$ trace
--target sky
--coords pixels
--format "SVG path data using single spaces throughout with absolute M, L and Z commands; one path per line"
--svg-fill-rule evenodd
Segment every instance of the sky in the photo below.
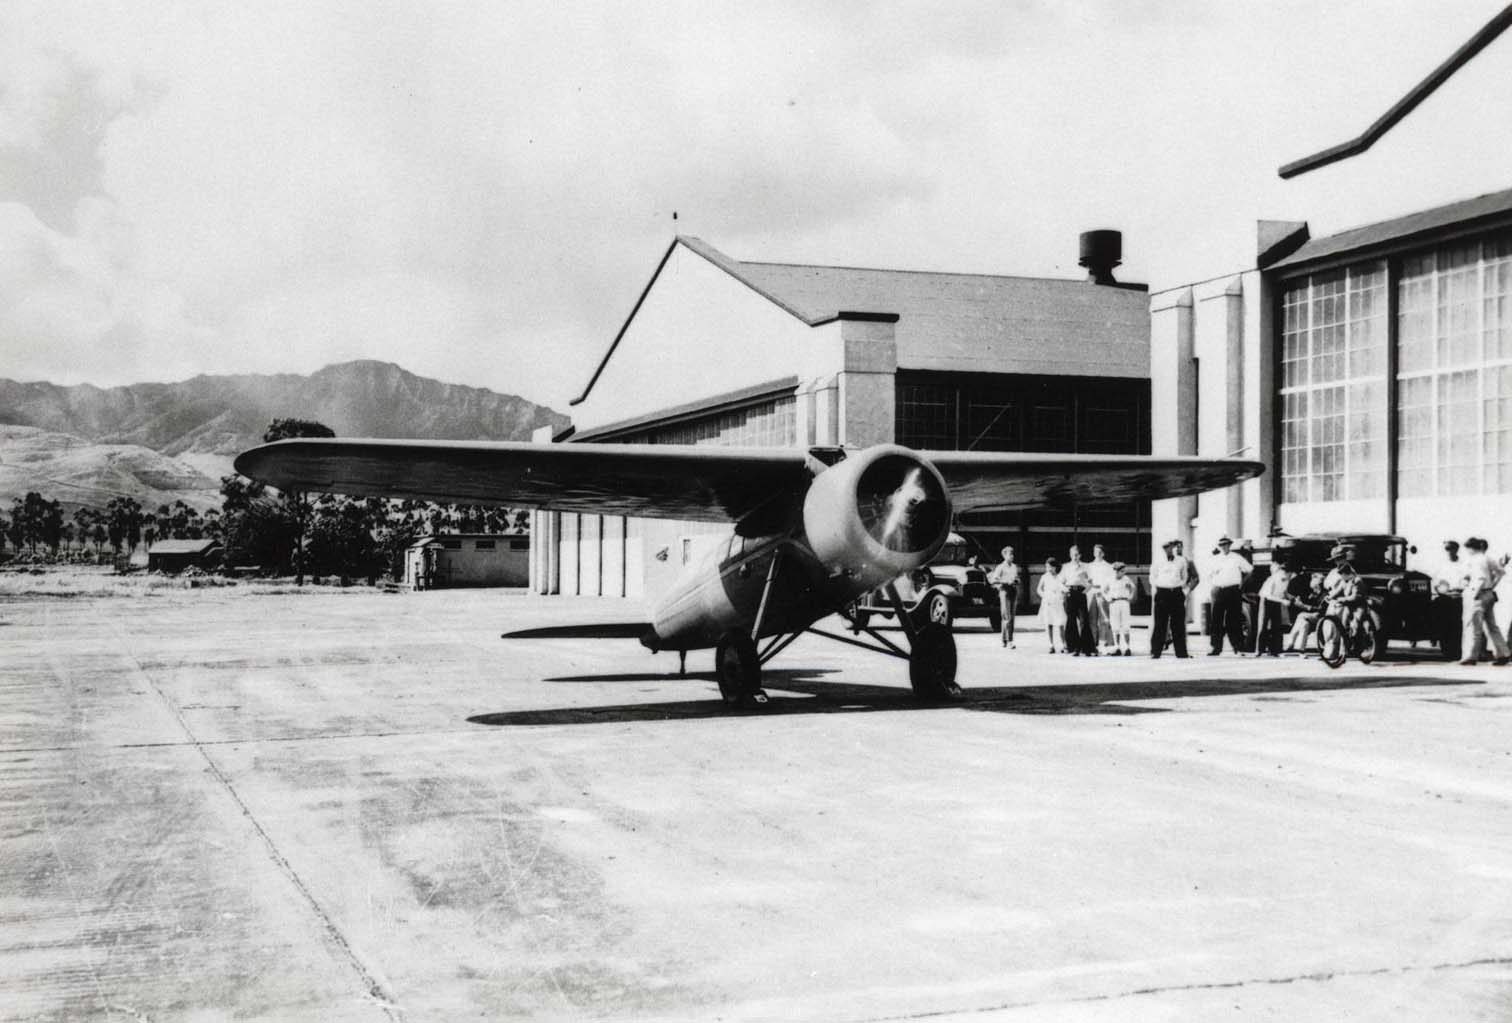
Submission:
M 1256 218 L 1308 220 L 1315 235 L 1512 185 L 1512 150 L 1503 128 L 1512 110 L 1512 38 L 1501 38 L 1366 156 L 1283 183 L 1277 166 L 1356 135 L 1499 10 L 1498 0 L 931 2 L 429 3 L 325 0 L 68 3 L 9 0 L 0 6 L 0 377 L 105 386 L 232 372 L 307 372 L 355 357 L 387 360 L 424 375 L 520 395 L 562 410 L 583 387 L 676 233 L 696 235 L 737 259 L 1078 278 L 1077 234 L 1106 226 L 1124 231 L 1122 278 L 1165 288 L 1253 266 Z

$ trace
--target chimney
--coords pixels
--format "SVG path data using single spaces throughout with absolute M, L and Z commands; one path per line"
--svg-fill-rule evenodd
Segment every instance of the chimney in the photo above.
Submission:
M 1081 233 L 1079 265 L 1088 270 L 1088 280 L 1099 285 L 1117 285 L 1112 271 L 1121 264 L 1121 232 L 1117 230 L 1101 229 Z

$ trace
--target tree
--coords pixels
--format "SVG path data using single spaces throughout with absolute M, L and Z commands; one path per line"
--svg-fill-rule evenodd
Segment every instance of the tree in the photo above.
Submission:
M 40 512 L 40 528 L 42 541 L 49 549 L 54 558 L 57 556 L 62 539 L 64 517 L 61 504 L 57 499 L 49 502 L 43 502 Z
M 224 551 L 224 563 L 228 565 L 260 565 L 271 571 L 280 571 L 290 564 L 295 544 L 295 525 L 287 502 L 270 495 L 263 484 L 237 475 L 228 475 L 221 479 L 222 508 L 219 523 Z
M 109 541 L 115 554 L 119 555 L 124 545 L 130 554 L 141 541 L 142 508 L 135 499 L 123 496 L 110 499 L 106 511 L 107 530 Z
M 327 438 L 336 436 L 334 431 L 319 422 L 286 418 L 274 419 L 263 436 L 264 443 L 293 438 Z M 293 491 L 286 495 L 290 504 L 295 526 L 294 564 L 296 577 L 296 585 L 302 585 L 304 578 L 304 554 L 305 538 L 309 523 L 309 504 L 303 491 Z

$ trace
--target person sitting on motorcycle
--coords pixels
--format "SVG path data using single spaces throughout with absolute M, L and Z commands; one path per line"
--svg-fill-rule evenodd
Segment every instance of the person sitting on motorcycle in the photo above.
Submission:
M 1328 613 L 1336 615 L 1344 625 L 1346 635 L 1354 635 L 1365 613 L 1367 604 L 1364 581 L 1355 569 L 1353 563 L 1356 551 L 1354 545 L 1342 544 L 1334 547 L 1329 554 L 1335 565 L 1324 580 L 1324 590 L 1328 600 Z

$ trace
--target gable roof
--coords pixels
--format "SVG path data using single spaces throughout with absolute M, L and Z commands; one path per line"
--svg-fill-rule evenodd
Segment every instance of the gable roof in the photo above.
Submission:
M 960 345 L 1010 336 L 1023 338 L 1026 345 L 1052 346 L 1084 339 L 1089 329 L 1105 333 L 1111 326 L 1124 325 L 1135 331 L 1148 331 L 1148 293 L 1143 285 L 1098 286 L 1084 280 L 737 261 L 696 237 L 677 236 L 667 250 L 652 277 L 582 393 L 570 403 L 576 405 L 586 399 L 676 247 L 687 248 L 810 327 L 841 320 L 897 320 L 900 351 L 907 350 L 909 338 L 927 339 L 933 344 Z
M 203 539 L 170 539 L 157 541 L 150 546 L 148 551 L 149 555 L 160 554 L 196 554 L 203 553 L 214 547 L 220 546 L 219 542 L 213 539 L 205 538 Z

